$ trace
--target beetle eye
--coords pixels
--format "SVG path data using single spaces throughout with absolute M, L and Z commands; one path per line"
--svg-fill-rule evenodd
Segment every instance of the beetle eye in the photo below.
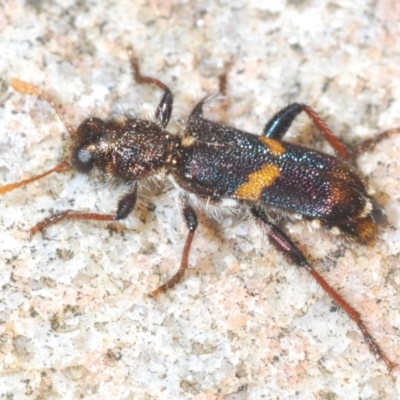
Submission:
M 72 151 L 71 162 L 72 166 L 80 172 L 85 173 L 89 172 L 94 167 L 94 155 L 89 149 L 92 145 L 96 145 L 104 135 L 104 121 L 98 118 L 93 117 L 87 119 L 80 124 L 77 130 L 78 142 L 76 148 Z
M 85 148 L 81 148 L 77 147 L 73 152 L 71 158 L 71 163 L 74 168 L 80 172 L 85 173 L 89 172 L 93 167 L 94 162 L 92 153 L 88 150 Z

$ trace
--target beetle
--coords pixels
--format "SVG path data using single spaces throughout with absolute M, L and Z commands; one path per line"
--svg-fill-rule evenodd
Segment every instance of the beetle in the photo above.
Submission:
M 134 80 L 139 84 L 152 84 L 162 90 L 163 94 L 152 120 L 129 117 L 87 118 L 75 129 L 68 123 L 51 98 L 44 92 L 32 84 L 13 78 L 10 83 L 17 92 L 37 95 L 51 105 L 65 125 L 71 138 L 69 157 L 50 170 L 28 179 L 0 187 L 0 195 L 40 179 L 54 172 L 63 172 L 72 168 L 85 175 L 96 169 L 106 176 L 128 185 L 128 190 L 118 201 L 115 215 L 67 210 L 53 214 L 31 228 L 30 233 L 34 234 L 62 220 L 70 219 L 104 221 L 117 221 L 126 218 L 136 206 L 139 182 L 165 172 L 182 192 L 183 216 L 188 232 L 179 269 L 169 280 L 151 293 L 153 297 L 173 287 L 183 276 L 188 267 L 190 250 L 198 224 L 197 214 L 191 202 L 192 195 L 205 202 L 223 206 L 228 202 L 238 204 L 248 212 L 274 247 L 295 265 L 305 269 L 349 317 L 354 320 L 375 357 L 384 361 L 390 371 L 397 365 L 385 354 L 371 334 L 357 311 L 315 270 L 295 243 L 268 215 L 270 209 L 298 215 L 315 226 L 327 228 L 336 234 L 346 235 L 366 244 L 376 237 L 378 224 L 384 219 L 384 210 L 368 191 L 366 180 L 355 168 L 345 161 L 391 134 L 400 132 L 399 128 L 388 130 L 350 150 L 345 147 L 310 106 L 294 102 L 276 113 L 265 126 L 261 135 L 252 134 L 208 119 L 203 116 L 204 99 L 197 104 L 187 119 L 180 135 L 173 135 L 168 129 L 174 100 L 171 90 L 160 80 L 141 74 L 138 60 L 132 48 L 128 48 Z M 306 113 L 336 151 L 337 157 L 282 140 L 295 119 L 302 112 Z

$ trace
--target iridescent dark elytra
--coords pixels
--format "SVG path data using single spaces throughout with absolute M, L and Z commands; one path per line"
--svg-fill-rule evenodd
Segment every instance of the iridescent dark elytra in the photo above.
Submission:
M 138 60 L 129 48 L 131 65 L 136 83 L 152 84 L 164 91 L 153 120 L 126 117 L 102 119 L 92 117 L 84 120 L 76 130 L 67 122 L 50 97 L 33 85 L 14 78 L 10 83 L 16 91 L 37 96 L 48 102 L 58 114 L 70 134 L 72 144 L 69 158 L 50 170 L 28 179 L 0 187 L 0 195 L 56 172 L 63 172 L 71 168 L 85 174 L 95 170 L 128 185 L 129 189 L 119 200 L 115 214 L 92 213 L 68 210 L 51 215 L 30 229 L 32 235 L 62 220 L 71 219 L 102 221 L 114 221 L 126 218 L 134 209 L 137 199 L 138 183 L 160 173 L 166 173 L 182 190 L 183 216 L 188 232 L 179 270 L 164 284 L 151 293 L 155 296 L 173 287 L 183 276 L 187 268 L 191 244 L 198 225 L 196 212 L 190 201 L 193 195 L 203 201 L 223 206 L 225 201 L 235 202 L 252 217 L 274 247 L 294 264 L 305 269 L 358 326 L 371 351 L 377 359 L 383 359 L 390 372 L 396 365 L 383 351 L 370 333 L 357 311 L 312 267 L 298 247 L 270 217 L 268 211 L 277 209 L 286 213 L 300 215 L 315 226 L 322 226 L 337 234 L 343 234 L 365 243 L 372 241 L 377 235 L 377 224 L 384 218 L 384 210 L 368 192 L 365 178 L 353 167 L 344 161 L 369 148 L 392 133 L 400 133 L 400 128 L 386 131 L 350 150 L 345 147 L 309 106 L 296 103 L 289 105 L 274 115 L 266 125 L 261 137 L 204 118 L 202 110 L 205 100 L 196 105 L 179 135 L 171 134 L 167 129 L 173 106 L 173 96 L 169 88 L 159 80 L 140 74 Z M 281 140 L 300 112 L 305 112 L 334 148 L 338 157 L 333 156 Z

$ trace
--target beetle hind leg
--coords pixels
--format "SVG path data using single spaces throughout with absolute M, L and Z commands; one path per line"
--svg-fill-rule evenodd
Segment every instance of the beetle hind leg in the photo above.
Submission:
M 350 305 L 310 264 L 294 242 L 277 226 L 270 222 L 266 214 L 259 207 L 253 206 L 251 212 L 256 221 L 263 231 L 273 246 L 281 253 L 293 262 L 296 266 L 305 268 L 312 277 L 316 280 L 319 285 L 338 305 L 357 325 L 370 349 L 373 355 L 378 359 L 382 359 L 388 367 L 389 372 L 397 365 L 387 357 L 369 331 L 361 317 L 359 312 Z
M 275 114 L 266 124 L 263 131 L 263 136 L 277 140 L 281 140 L 287 132 L 296 117 L 303 111 L 307 114 L 314 124 L 321 132 L 334 149 L 337 154 L 344 159 L 348 159 L 354 157 L 360 153 L 369 149 L 382 140 L 395 133 L 400 133 L 400 128 L 391 129 L 383 132 L 370 139 L 367 139 L 351 149 L 348 149 L 334 134 L 331 130 L 318 114 L 310 107 L 301 103 L 292 103 Z

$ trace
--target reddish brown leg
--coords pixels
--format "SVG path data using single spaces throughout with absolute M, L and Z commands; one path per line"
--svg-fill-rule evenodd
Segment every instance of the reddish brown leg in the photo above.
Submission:
M 308 106 L 304 105 L 304 110 L 318 128 L 336 151 L 338 155 L 345 159 L 353 157 L 362 152 L 372 147 L 379 142 L 390 135 L 396 133 L 400 133 L 400 128 L 391 129 L 383 132 L 374 137 L 363 142 L 351 149 L 347 149 L 339 139 L 338 139 L 324 122 L 313 109 Z
M 257 222 L 267 236 L 270 241 L 278 251 L 282 253 L 293 262 L 297 266 L 305 268 L 324 290 L 339 306 L 356 323 L 360 330 L 373 355 L 378 359 L 382 359 L 388 367 L 390 373 L 397 364 L 392 361 L 388 358 L 370 333 L 368 329 L 357 311 L 331 286 L 325 280 L 308 262 L 303 254 L 289 237 L 275 225 L 270 222 L 263 211 L 253 206 L 251 211 Z
M 181 261 L 181 267 L 177 272 L 169 281 L 162 285 L 149 295 L 153 297 L 171 288 L 180 281 L 188 267 L 188 260 L 191 246 L 192 242 L 198 223 L 197 217 L 195 212 L 191 206 L 186 203 L 183 210 L 184 219 L 189 231 L 184 248 Z
M 30 234 L 32 235 L 45 229 L 49 226 L 57 223 L 62 220 L 69 219 L 91 220 L 100 221 L 115 221 L 116 217 L 112 215 L 92 213 L 87 213 L 70 210 L 67 210 L 62 212 L 54 214 L 40 222 L 30 229 Z
M 304 104 L 298 103 L 293 103 L 284 108 L 274 115 L 268 122 L 264 128 L 263 136 L 277 140 L 281 140 L 287 132 L 294 120 L 302 111 L 306 112 L 313 122 L 329 142 L 339 156 L 346 159 L 356 156 L 357 154 L 370 148 L 383 139 L 394 133 L 400 133 L 400 128 L 391 129 L 383 132 L 374 137 L 363 142 L 349 150 L 333 133 L 325 123 L 312 108 Z
M 226 95 L 227 91 L 228 77 L 228 75 L 233 64 L 233 61 L 229 61 L 225 63 L 224 67 L 224 71 L 220 74 L 218 78 L 219 80 L 219 92 L 224 95 Z
M 223 113 L 223 119 L 226 119 L 227 112 L 231 105 L 231 98 L 226 96 L 227 93 L 228 75 L 231 69 L 233 64 L 233 60 L 232 60 L 225 62 L 225 63 L 223 72 L 219 75 L 219 93 L 225 97 L 223 101 L 219 106 Z
M 124 195 L 119 201 L 117 211 L 115 215 L 108 214 L 90 213 L 68 210 L 54 214 L 40 222 L 30 229 L 30 234 L 32 235 L 45 229 L 49 226 L 57 223 L 62 220 L 71 219 L 101 221 L 117 221 L 126 218 L 134 208 L 137 200 L 137 186 L 135 183 L 129 192 Z
M 165 128 L 167 126 L 171 116 L 173 105 L 173 97 L 172 93 L 168 87 L 158 79 L 140 74 L 139 61 L 134 52 L 132 47 L 128 47 L 128 54 L 130 58 L 131 67 L 135 81 L 140 84 L 151 84 L 155 85 L 164 91 L 163 96 L 157 108 L 155 116 L 158 121 L 160 121 L 162 127 Z
M 348 151 L 349 155 L 348 157 L 350 158 L 371 148 L 377 144 L 377 143 L 391 135 L 396 133 L 400 133 L 400 128 L 393 128 L 380 133 L 374 137 L 366 140 Z
M 17 182 L 0 186 L 0 194 L 4 194 L 15 189 L 36 181 L 41 179 L 50 174 L 54 172 L 63 172 L 70 168 L 69 164 L 66 162 L 62 162 L 55 167 L 43 173 L 33 177 Z

